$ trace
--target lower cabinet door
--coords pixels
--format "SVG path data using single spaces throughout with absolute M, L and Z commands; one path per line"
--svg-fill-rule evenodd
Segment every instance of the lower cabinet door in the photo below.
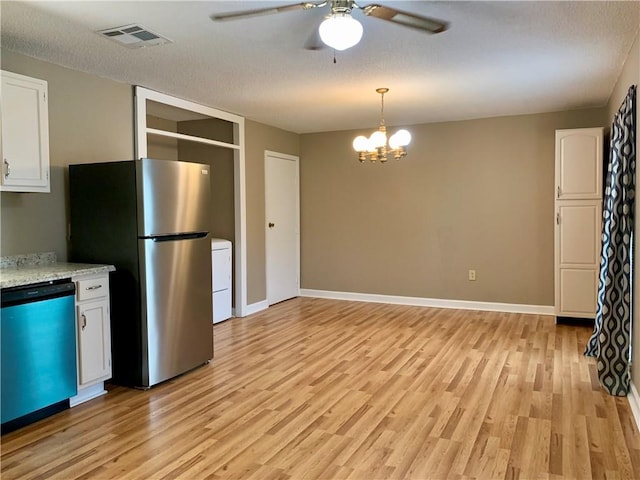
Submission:
M 601 224 L 602 212 L 600 200 L 569 200 L 565 201 L 556 201 L 555 254 L 555 316 L 561 316 L 594 319 L 596 314 L 597 302 L 597 296 L 601 243 Z
M 595 318 L 597 303 L 598 273 L 597 269 L 585 269 L 565 268 L 560 270 L 560 276 L 559 315 L 582 318 Z
M 93 302 L 78 306 L 78 322 L 79 370 L 79 382 L 80 386 L 111 377 L 110 350 L 110 332 L 108 306 L 107 300 L 99 302 Z

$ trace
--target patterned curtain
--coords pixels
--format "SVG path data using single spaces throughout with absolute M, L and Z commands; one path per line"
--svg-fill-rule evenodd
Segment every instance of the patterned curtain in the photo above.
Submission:
M 632 253 L 634 222 L 636 152 L 636 135 L 635 116 L 636 86 L 632 86 L 614 119 L 612 127 L 610 145 L 610 155 L 607 172 L 603 209 L 602 251 L 601 257 L 597 308 L 594 331 L 587 345 L 585 355 L 596 357 L 599 380 L 604 389 L 611 395 L 626 396 L 630 386 L 630 376 L 629 372 L 631 341 L 632 291 Z

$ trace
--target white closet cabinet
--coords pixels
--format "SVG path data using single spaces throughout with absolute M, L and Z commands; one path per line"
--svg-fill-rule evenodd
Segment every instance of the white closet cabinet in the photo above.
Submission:
M 562 130 L 556 131 L 556 200 L 565 200 L 602 199 L 603 133 L 603 128 L 588 128 L 584 129 Z
M 73 406 L 105 393 L 104 386 L 104 380 L 110 379 L 112 374 L 111 361 L 111 347 L 109 297 L 109 280 L 108 275 L 88 276 L 74 278 L 76 285 L 77 352 L 78 358 L 78 395 L 70 400 Z
M 2 172 L 0 183 L 0 190 L 18 192 L 50 192 L 49 169 L 49 142 L 48 125 L 47 82 L 6 71 L 0 71 L 2 95 L 1 112 L 1 128 Z
M 603 174 L 603 128 L 598 128 L 556 130 L 555 185 L 555 311 L 556 317 L 595 318 L 599 270 L 601 242 Z

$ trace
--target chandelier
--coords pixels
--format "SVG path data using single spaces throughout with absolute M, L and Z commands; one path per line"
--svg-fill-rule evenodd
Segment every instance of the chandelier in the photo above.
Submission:
M 408 131 L 403 129 L 399 130 L 387 140 L 386 127 L 384 119 L 384 94 L 388 92 L 389 88 L 379 88 L 375 91 L 381 95 L 381 117 L 378 130 L 372 133 L 370 137 L 360 136 L 356 137 L 353 142 L 353 147 L 358 154 L 358 159 L 362 164 L 367 158 L 372 162 L 379 161 L 383 163 L 387 161 L 387 154 L 392 155 L 394 159 L 399 160 L 407 155 L 406 146 L 411 142 L 411 135 Z

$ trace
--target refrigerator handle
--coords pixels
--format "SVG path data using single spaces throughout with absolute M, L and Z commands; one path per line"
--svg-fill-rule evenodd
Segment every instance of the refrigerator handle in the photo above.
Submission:
M 141 238 L 145 239 L 150 239 L 155 242 L 175 241 L 180 240 L 187 240 L 205 238 L 209 232 L 194 232 L 190 233 L 170 234 L 162 235 L 144 237 Z

